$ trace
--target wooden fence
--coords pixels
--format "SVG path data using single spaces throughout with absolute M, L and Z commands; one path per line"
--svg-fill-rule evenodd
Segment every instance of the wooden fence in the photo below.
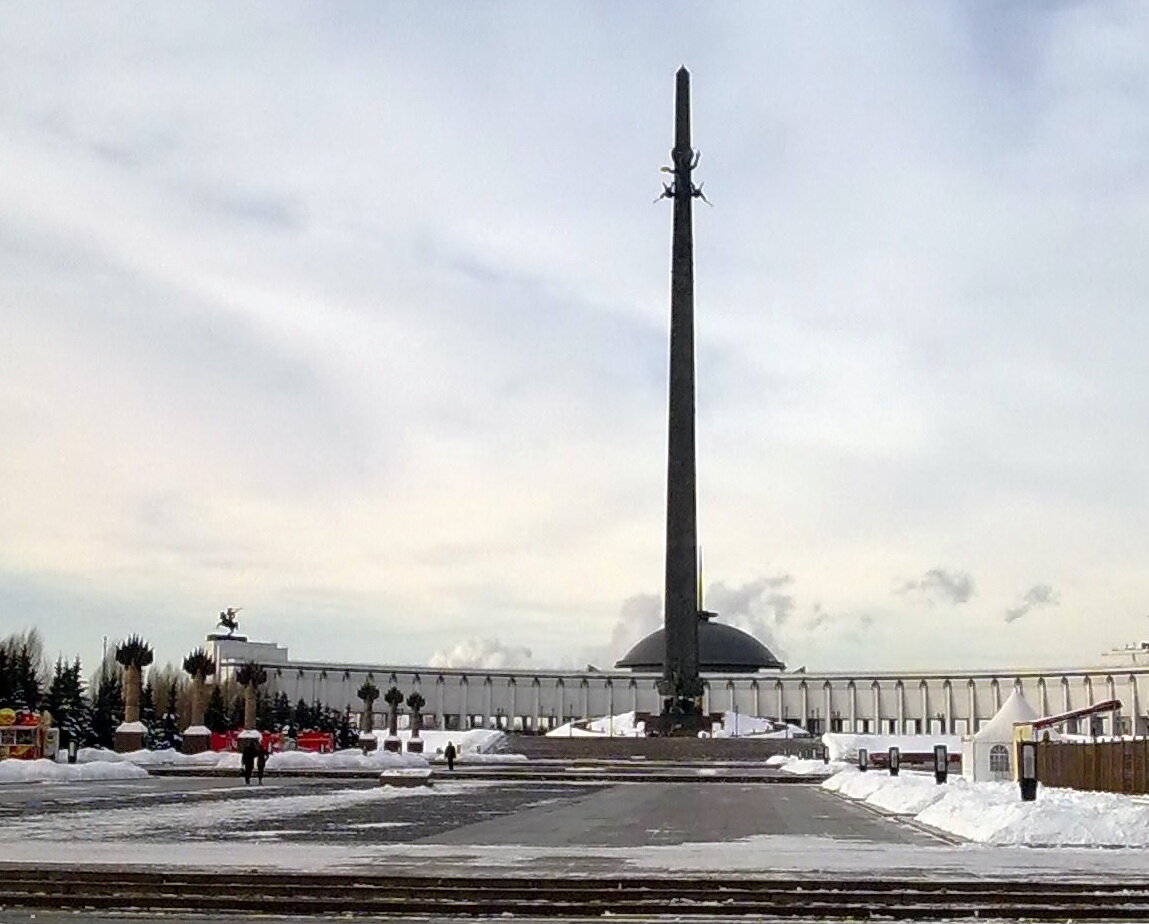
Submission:
M 1037 744 L 1037 780 L 1047 786 L 1130 794 L 1149 793 L 1149 737 L 1136 739 L 1078 743 L 1044 741 Z

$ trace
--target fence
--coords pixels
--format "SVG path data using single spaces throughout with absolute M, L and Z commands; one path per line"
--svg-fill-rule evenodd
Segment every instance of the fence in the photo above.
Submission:
M 1046 786 L 1129 794 L 1149 793 L 1149 738 L 1080 743 L 1043 741 L 1037 746 L 1037 780 Z

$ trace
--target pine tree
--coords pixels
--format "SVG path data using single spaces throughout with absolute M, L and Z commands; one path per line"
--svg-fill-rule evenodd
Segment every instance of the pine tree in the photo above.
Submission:
M 350 705 L 343 713 L 342 712 L 336 734 L 336 740 L 338 748 L 353 748 L 358 745 L 359 737 L 359 733 L 352 723 Z
M 69 740 L 83 741 L 88 737 L 90 728 L 90 705 L 84 693 L 80 661 L 78 656 L 70 666 L 60 656 L 55 665 L 51 682 L 42 700 L 42 707 L 52 714 L 54 724 L 61 730 L 61 746 L 65 748 Z
M 165 707 L 157 720 L 156 739 L 156 747 L 160 749 L 178 748 L 182 742 L 182 737 L 179 732 L 180 725 L 178 711 L 179 683 L 176 677 L 172 676 L 164 691 Z
M 277 731 L 281 731 L 291 723 L 292 715 L 292 709 L 288 698 L 285 692 L 281 691 L 276 696 L 272 708 L 272 718 L 273 726 Z
M 226 706 L 220 684 L 212 684 L 212 690 L 204 714 L 204 725 L 214 733 L 226 733 L 232 727 L 229 723 Z
M 11 660 L 6 642 L 0 644 L 0 708 L 14 708 L 13 693 L 14 682 L 13 681 Z
M 148 679 L 141 692 L 140 699 L 140 720 L 144 725 L 146 729 L 144 741 L 144 747 L 151 747 L 157 735 L 157 711 L 155 701 L 155 691 L 150 673 Z
M 108 671 L 100 679 L 94 698 L 92 712 L 92 738 L 90 743 L 107 748 L 113 747 L 115 729 L 122 723 L 124 714 L 124 703 L 123 688 L 118 672 Z
M 313 729 L 312 717 L 310 709 L 305 700 L 301 697 L 294 708 L 293 724 L 297 732 L 309 731 Z

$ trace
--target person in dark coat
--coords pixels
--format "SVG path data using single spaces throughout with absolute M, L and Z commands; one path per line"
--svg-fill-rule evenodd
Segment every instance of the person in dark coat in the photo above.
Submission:
M 444 755 L 448 765 L 448 770 L 453 770 L 455 760 L 457 753 L 456 749 L 452 742 L 449 740 L 444 750 Z
M 262 785 L 266 764 L 269 755 L 267 747 L 261 743 L 256 756 L 256 771 L 258 783 Z
M 249 785 L 256 761 L 257 747 L 257 743 L 250 739 L 245 739 L 242 747 L 241 758 L 242 770 L 245 784 Z

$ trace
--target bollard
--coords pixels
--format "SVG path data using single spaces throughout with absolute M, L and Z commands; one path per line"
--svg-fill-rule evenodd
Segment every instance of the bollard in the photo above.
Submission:
M 889 776 L 898 777 L 900 772 L 900 749 L 895 746 L 890 746 L 888 753 Z
M 77 763 L 78 753 L 78 741 L 74 735 L 69 738 L 67 749 L 67 760 L 69 764 L 73 764 Z
M 865 748 L 859 748 L 857 753 L 858 755 L 858 761 L 859 771 L 866 772 L 868 768 L 868 750 Z
M 1019 780 L 1020 792 L 1022 801 L 1035 801 L 1037 792 L 1036 763 L 1036 742 L 1030 741 L 1019 742 Z
M 934 758 L 935 780 L 938 785 L 946 783 L 948 772 L 948 748 L 945 744 L 934 745 Z
M 829 750 L 828 746 L 823 746 L 821 755 L 823 764 L 829 764 L 830 760 Z

